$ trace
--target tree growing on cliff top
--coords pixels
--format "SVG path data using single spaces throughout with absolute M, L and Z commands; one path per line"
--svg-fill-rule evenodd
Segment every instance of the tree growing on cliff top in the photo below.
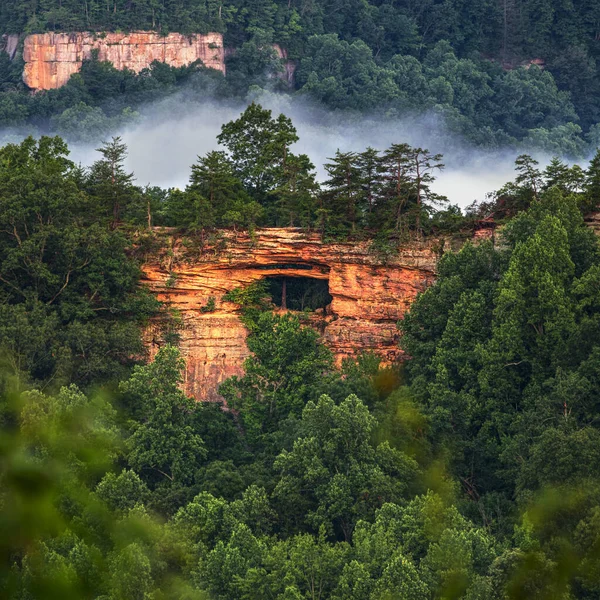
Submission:
M 300 226 L 310 228 L 313 222 L 313 218 L 316 208 L 316 198 L 319 188 L 314 167 L 308 156 L 304 154 L 298 156 L 289 154 L 283 171 L 282 184 L 272 193 L 276 197 L 277 217 L 277 223 L 288 227 Z
M 410 154 L 410 158 L 412 179 L 412 187 L 415 195 L 416 209 L 415 227 L 417 236 L 422 236 L 421 224 L 422 214 L 433 210 L 433 206 L 449 202 L 446 197 L 436 193 L 431 188 L 431 184 L 435 181 L 434 172 L 443 170 L 445 165 L 441 162 L 443 158 L 441 154 L 433 154 L 429 150 L 421 148 L 413 148 Z
M 600 205 L 600 149 L 597 149 L 596 153 L 591 162 L 587 171 L 584 189 L 587 200 L 587 207 L 590 210 L 597 210 Z
M 376 200 L 376 215 L 371 219 L 380 228 L 392 230 L 398 235 L 405 223 L 404 219 L 409 199 L 409 187 L 410 157 L 411 149 L 409 145 L 405 143 L 391 145 L 384 153 L 380 160 L 379 169 L 380 182 L 378 188 L 378 196 Z
M 263 108 L 252 102 L 237 120 L 229 122 L 222 126 L 221 132 L 217 138 L 227 149 L 236 173 L 251 194 L 258 200 L 265 200 L 267 193 L 279 185 L 286 167 L 291 145 L 299 139 L 295 128 L 289 118 L 282 114 L 275 118 L 271 117 L 271 111 Z
M 336 232 L 342 232 L 348 228 L 353 234 L 362 223 L 363 210 L 362 175 L 357 154 L 353 152 L 341 152 L 337 150 L 335 156 L 329 159 L 331 162 L 324 165 L 329 177 L 324 183 L 326 190 L 323 194 L 324 203 L 330 215 L 330 224 Z
M 91 192 L 111 217 L 111 226 L 114 230 L 119 224 L 123 211 L 127 208 L 131 208 L 140 197 L 139 190 L 133 185 L 134 177 L 133 173 L 127 173 L 124 167 L 124 163 L 127 156 L 127 147 L 120 137 L 113 137 L 110 142 L 105 142 L 98 150 L 103 158 L 95 162 L 91 169 L 89 177 Z

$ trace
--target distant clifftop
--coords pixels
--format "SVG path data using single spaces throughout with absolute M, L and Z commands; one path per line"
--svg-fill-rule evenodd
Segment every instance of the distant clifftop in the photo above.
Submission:
M 83 61 L 91 58 L 93 50 L 97 50 L 99 59 L 111 62 L 118 70 L 129 69 L 137 73 L 150 66 L 152 62 L 157 61 L 176 67 L 186 66 L 200 59 L 206 67 L 213 68 L 225 73 L 224 51 L 222 34 L 217 33 L 185 35 L 174 33 L 165 36 L 150 32 L 127 33 L 50 33 L 29 35 L 25 38 L 23 55 L 25 66 L 23 78 L 26 85 L 34 90 L 43 90 L 56 89 L 67 83 L 71 75 L 80 71 Z

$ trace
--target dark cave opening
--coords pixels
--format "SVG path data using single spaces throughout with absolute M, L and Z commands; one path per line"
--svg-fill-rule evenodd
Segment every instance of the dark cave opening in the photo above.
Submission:
M 328 280 L 310 278 L 306 277 L 274 276 L 266 278 L 267 286 L 267 290 L 274 304 L 279 307 L 288 310 L 297 311 L 325 309 L 326 306 L 331 303 L 332 297 L 329 292 Z

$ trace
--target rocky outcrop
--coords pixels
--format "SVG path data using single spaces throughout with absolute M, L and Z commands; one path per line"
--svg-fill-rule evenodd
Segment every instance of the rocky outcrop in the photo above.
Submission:
M 18 47 L 20 36 L 16 34 L 3 34 L 0 39 L 0 51 L 6 52 L 12 61 L 15 57 Z
M 600 236 L 600 212 L 592 212 L 585 215 L 584 220 L 587 226 L 593 230 L 596 235 Z
M 287 86 L 291 89 L 294 87 L 294 83 L 296 67 L 296 63 L 289 59 L 287 49 L 283 48 L 279 44 L 274 44 L 273 47 L 277 55 L 281 62 L 283 70 L 281 73 L 278 73 L 278 77 L 282 80 L 286 82 Z
M 117 33 L 50 33 L 29 35 L 25 38 L 23 57 L 26 63 L 23 78 L 26 85 L 35 90 L 45 90 L 58 88 L 65 84 L 73 74 L 78 72 L 81 68 L 83 60 L 90 59 L 94 50 L 98 50 L 98 59 L 105 61 L 109 61 L 118 69 L 129 69 L 137 73 L 148 67 L 155 61 L 163 62 L 175 67 L 186 66 L 198 60 L 202 61 L 205 66 L 225 72 L 223 42 L 221 33 L 185 35 L 173 33 L 165 36 L 150 32 L 136 32 L 131 34 Z
M 222 300 L 226 292 L 269 276 L 305 277 L 328 280 L 332 301 L 320 323 L 324 343 L 333 351 L 338 363 L 363 351 L 375 351 L 388 363 L 401 359 L 396 322 L 401 319 L 417 294 L 433 281 L 437 257 L 432 244 L 415 244 L 403 249 L 392 259 L 384 261 L 366 244 L 323 244 L 319 236 L 306 234 L 298 229 L 259 229 L 252 238 L 245 233 L 222 232 L 220 240 L 194 250 L 197 240 L 177 239 L 172 232 L 163 230 L 161 244 L 164 250 L 144 265 L 144 283 L 181 317 L 180 346 L 186 362 L 185 391 L 199 400 L 216 400 L 218 385 L 229 376 L 242 374 L 243 361 L 249 354 L 246 344 L 247 331 L 240 320 L 239 306 Z M 156 329 L 149 329 L 147 339 L 152 353 L 159 349 L 160 337 Z M 214 298 L 214 310 L 208 310 Z

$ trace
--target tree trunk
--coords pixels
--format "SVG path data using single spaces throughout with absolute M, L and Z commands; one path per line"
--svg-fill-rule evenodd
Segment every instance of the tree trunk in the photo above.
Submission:
M 416 231 L 417 239 L 421 239 L 421 195 L 422 189 L 421 166 L 419 160 L 419 156 L 417 153 L 416 160 L 416 169 L 417 199 L 416 226 Z
M 119 217 L 120 209 L 119 204 L 115 201 L 113 205 L 113 221 L 112 228 L 115 229 L 118 227 L 119 221 Z
M 285 310 L 287 310 L 287 290 L 286 279 L 284 276 L 282 286 L 282 291 L 281 308 Z

